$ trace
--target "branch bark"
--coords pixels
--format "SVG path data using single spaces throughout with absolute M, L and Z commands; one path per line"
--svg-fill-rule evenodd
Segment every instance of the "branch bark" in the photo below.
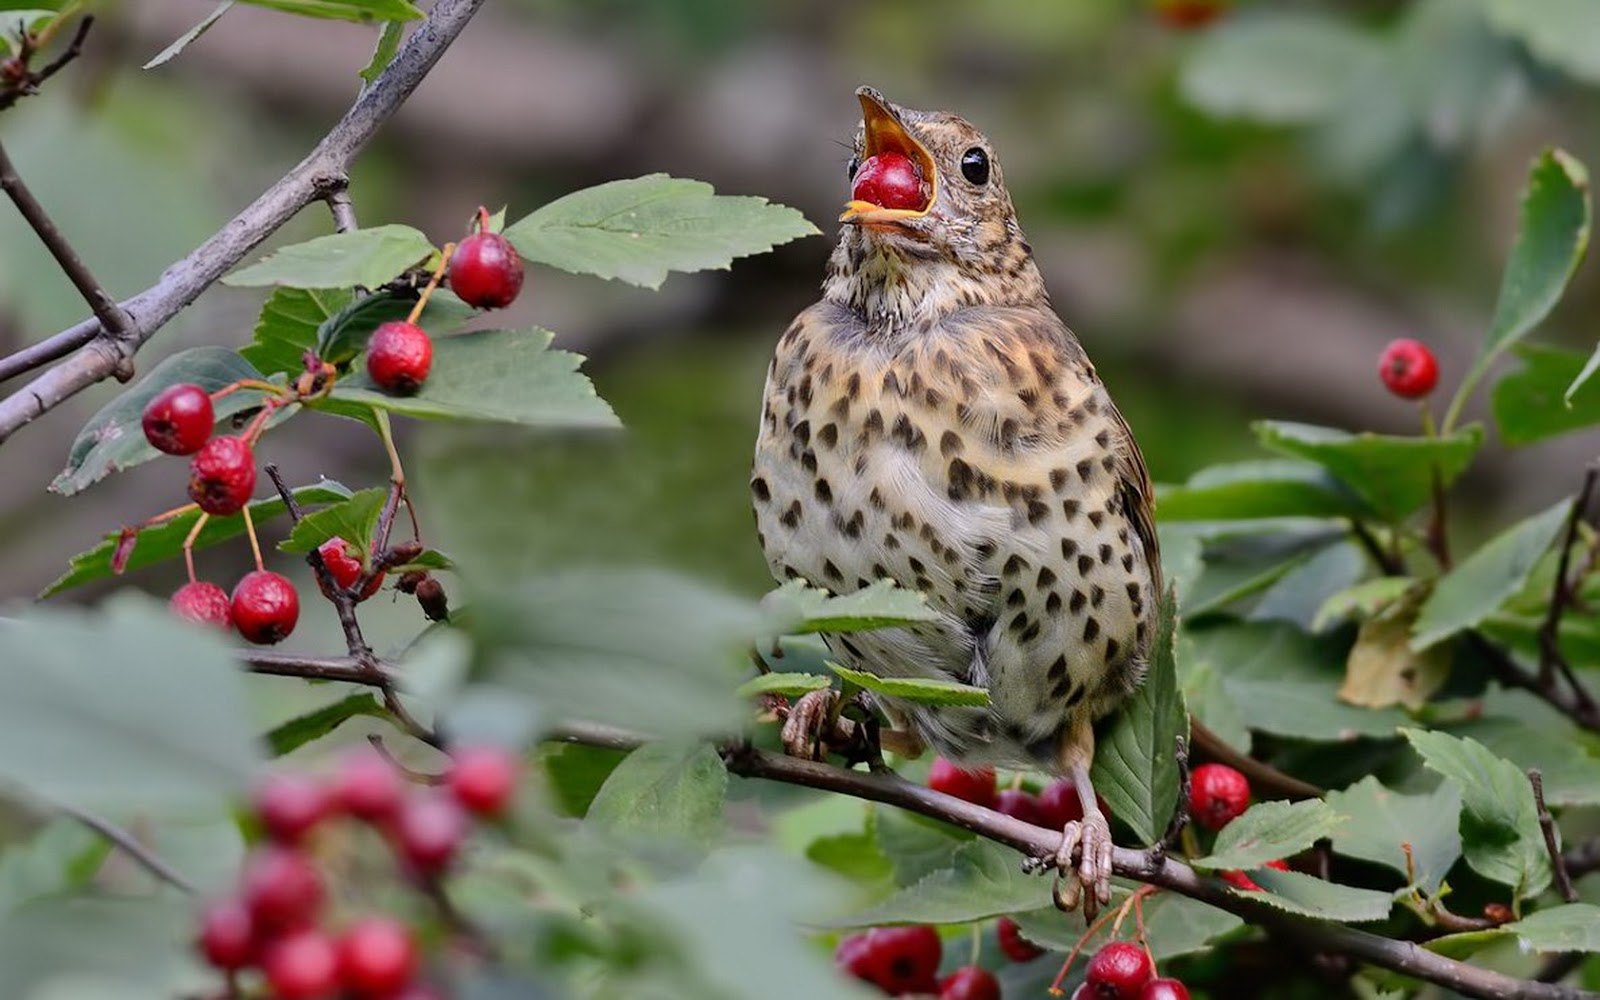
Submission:
M 190 254 L 171 266 L 152 287 L 119 304 L 132 320 L 126 337 L 105 329 L 99 319 L 86 320 L 16 356 L 0 361 L 0 380 L 16 375 L 44 359 L 77 352 L 0 403 L 0 442 L 81 391 L 126 368 L 134 355 L 160 328 L 308 204 L 343 186 L 354 158 L 417 87 L 486 0 L 440 0 L 381 75 L 360 97 L 306 158 Z

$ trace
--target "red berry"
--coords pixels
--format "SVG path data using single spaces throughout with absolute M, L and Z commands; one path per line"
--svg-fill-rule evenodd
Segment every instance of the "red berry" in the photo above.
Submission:
M 1138 1000 L 1190 1000 L 1190 995 L 1184 984 L 1179 980 L 1168 978 L 1158 978 L 1152 980 L 1144 986 L 1138 996 Z
M 1416 399 L 1426 396 L 1436 387 L 1439 373 L 1436 357 L 1425 344 L 1413 339 L 1399 339 L 1390 343 L 1380 356 L 1379 373 L 1385 385 L 1392 393 L 1403 398 Z
M 256 851 L 246 861 L 241 880 L 244 901 L 257 927 L 267 929 L 297 928 L 310 924 L 323 903 L 324 889 L 322 877 L 307 855 L 293 849 L 281 847 L 266 847 Z
M 278 772 L 267 776 L 256 788 L 254 802 L 255 812 L 264 830 L 271 839 L 286 845 L 298 844 L 329 811 L 329 796 L 320 783 L 310 777 L 288 772 Z
M 1001 950 L 1008 958 L 1015 962 L 1027 962 L 1043 954 L 1044 950 L 1022 936 L 1020 929 L 1016 922 L 1008 917 L 1001 917 L 997 923 L 996 929 L 998 942 Z
M 340 939 L 337 946 L 341 981 L 345 989 L 362 996 L 387 997 L 399 991 L 409 984 L 417 968 L 417 949 L 412 933 L 405 924 L 388 917 L 369 917 L 351 926 Z
M 317 930 L 301 930 L 278 939 L 267 945 L 262 958 L 262 971 L 275 1000 L 322 1000 L 336 996 L 340 985 L 338 956 L 334 943 L 327 935 Z
M 523 262 L 511 242 L 499 233 L 480 232 L 461 241 L 450 260 L 449 281 L 451 289 L 466 303 L 477 308 L 503 308 L 516 299 L 522 286 L 524 275 Z
M 1246 811 L 1250 802 L 1251 792 L 1248 781 L 1242 773 L 1227 765 L 1211 763 L 1194 768 L 1191 777 L 1189 802 L 1191 817 L 1202 826 L 1215 832 Z
M 1220 873 L 1220 877 L 1231 885 L 1243 891 L 1263 891 L 1261 886 L 1257 883 L 1245 872 L 1237 870 L 1228 870 Z M 1281 871 L 1286 871 L 1290 870 L 1288 865 L 1283 860 L 1273 860 L 1266 863 L 1265 867 Z
M 852 199 L 868 202 L 882 208 L 920 210 L 926 207 L 928 200 L 927 186 L 916 164 L 908 157 L 896 151 L 884 151 L 861 162 L 853 179 Z
M 449 787 L 457 802 L 471 813 L 487 817 L 497 816 L 504 811 L 516 789 L 518 774 L 518 763 L 513 755 L 497 747 L 482 746 L 461 748 L 453 753 L 453 763 L 449 773 Z
M 1085 981 L 1078 986 L 1070 996 L 1069 1000 L 1100 1000 L 1100 992 L 1093 986 L 1089 982 Z
M 877 952 L 879 977 L 875 982 L 892 996 L 915 992 L 931 993 L 936 991 L 936 975 L 942 956 L 942 945 L 936 931 L 931 927 L 923 925 L 874 928 L 868 935 L 868 943 Z
M 234 515 L 249 502 L 256 483 L 256 471 L 252 449 L 241 437 L 222 436 L 209 439 L 191 460 L 188 496 L 206 513 L 218 516 Z
M 1154 967 L 1148 954 L 1143 948 L 1128 942 L 1111 942 L 1100 949 L 1089 961 L 1086 974 L 1086 981 L 1110 996 L 1123 1000 L 1137 1000 L 1140 989 L 1154 977 Z
M 1226 11 L 1226 4 L 1217 0 L 1157 0 L 1157 13 L 1167 25 L 1182 30 L 1194 30 L 1207 26 L 1221 16 Z
M 239 899 L 227 898 L 214 901 L 206 906 L 201 915 L 198 948 L 208 963 L 219 969 L 232 970 L 245 967 L 253 961 L 255 953 L 254 925 L 249 910 Z
M 169 600 L 169 608 L 174 615 L 186 620 L 227 629 L 232 627 L 232 614 L 228 595 L 218 584 L 202 581 L 193 581 L 178 589 Z
M 415 324 L 400 321 L 382 323 L 373 333 L 367 347 L 367 371 L 373 382 L 389 393 L 400 395 L 411 395 L 420 390 L 430 371 L 433 351 L 432 342 L 427 333 Z
M 883 966 L 880 953 L 871 941 L 869 933 L 864 932 L 842 938 L 836 947 L 834 959 L 836 967 L 863 981 L 876 984 L 883 975 Z
M 466 835 L 469 821 L 467 815 L 453 799 L 438 794 L 425 793 L 407 797 L 395 817 L 392 830 L 400 856 L 413 870 L 425 875 L 433 875 L 442 871 L 451 863 Z
M 973 965 L 960 968 L 950 975 L 939 981 L 939 1000 L 1000 1000 L 1001 994 L 999 983 L 991 973 L 980 966 Z
M 357 582 L 363 571 L 362 561 L 354 555 L 348 542 L 338 537 L 332 537 L 318 546 L 318 553 L 337 586 L 346 591 Z M 356 598 L 362 601 L 371 597 L 381 586 L 384 574 L 378 572 L 367 584 Z M 333 594 L 326 594 L 331 600 Z M 323 584 L 319 578 L 319 588 Z
M 928 787 L 935 790 L 987 808 L 993 808 L 996 803 L 995 773 L 993 768 L 986 767 L 968 770 L 960 768 L 945 758 L 939 757 L 934 760 L 929 774 Z
M 1036 826 L 1046 826 L 1037 798 L 1031 794 L 1018 789 L 1006 789 L 998 793 L 995 808 L 999 812 Z
M 1045 825 L 1051 828 L 1063 828 L 1067 822 L 1083 819 L 1083 808 L 1074 782 L 1067 780 L 1061 780 L 1052 783 L 1039 793 L 1036 801 Z
M 352 816 L 371 822 L 386 822 L 396 814 L 405 798 L 406 782 L 394 765 L 373 749 L 355 751 L 343 759 L 334 777 L 333 798 L 338 807 Z
M 299 610 L 298 596 L 293 584 L 286 578 L 272 571 L 256 570 L 245 575 L 236 586 L 232 595 L 231 608 L 236 629 L 249 642 L 266 645 L 278 643 L 292 632 L 297 622 Z
M 158 450 L 171 455 L 189 455 L 199 451 L 211 435 L 214 424 L 214 412 L 210 395 L 199 386 L 189 383 L 180 383 L 168 387 L 152 399 L 143 410 L 142 425 L 146 440 Z

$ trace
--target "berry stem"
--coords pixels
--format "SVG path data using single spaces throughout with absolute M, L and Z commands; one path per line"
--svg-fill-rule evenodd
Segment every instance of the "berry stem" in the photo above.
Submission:
M 253 449 L 265 429 L 266 424 L 276 410 L 286 402 L 282 396 L 266 399 L 259 413 L 254 417 L 240 436 Z
M 971 949 L 970 965 L 976 966 L 980 964 L 982 947 L 982 932 L 979 924 L 975 922 L 970 927 Z
M 253 524 L 253 520 L 248 503 L 240 509 L 243 516 L 247 534 L 257 570 L 264 570 L 264 564 L 258 538 Z
M 284 387 L 275 385 L 266 381 L 253 379 L 240 379 L 211 393 L 210 398 L 215 402 L 242 389 L 253 389 L 272 396 L 285 396 L 288 390 Z
M 1052 995 L 1059 996 L 1063 994 L 1062 983 L 1081 952 L 1091 939 L 1118 913 L 1116 909 L 1104 913 L 1088 926 L 1069 953 L 1049 987 L 1049 991 Z
M 405 322 L 412 324 L 416 324 L 430 297 L 441 281 L 447 269 L 456 244 L 450 241 L 441 249 L 439 262 L 428 284 L 423 290 Z
M 141 531 L 158 526 L 168 521 L 198 509 L 198 505 L 192 502 L 154 515 L 137 525 L 136 530 Z
M 477 213 L 477 223 L 479 232 L 489 232 L 491 225 L 490 214 L 485 206 L 480 206 Z
M 210 515 L 202 512 L 195 524 L 186 537 L 182 547 L 189 581 L 192 583 L 196 582 L 196 576 L 193 558 L 193 547 L 197 538 L 209 520 Z

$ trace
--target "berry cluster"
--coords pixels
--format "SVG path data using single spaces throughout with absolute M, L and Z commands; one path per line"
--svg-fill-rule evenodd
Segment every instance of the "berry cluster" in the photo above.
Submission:
M 1088 961 L 1085 981 L 1072 993 L 1072 1000 L 1188 1000 L 1189 994 L 1185 985 L 1180 980 L 1157 977 L 1154 962 L 1146 949 L 1130 942 L 1116 941 L 1104 945 Z
M 273 774 L 257 788 L 252 811 L 267 841 L 246 859 L 236 895 L 211 902 L 200 915 L 197 947 L 209 964 L 230 974 L 256 968 L 276 1000 L 322 1000 L 337 996 L 375 1000 L 427 1000 L 441 996 L 419 980 L 420 956 L 417 936 L 407 923 L 386 915 L 367 915 L 349 921 L 341 933 L 331 934 L 323 920 L 328 887 L 309 847 L 313 832 L 340 816 L 368 824 L 381 833 L 407 874 L 424 885 L 440 877 L 455 859 L 473 818 L 494 819 L 506 813 L 518 781 L 518 764 L 510 754 L 490 747 L 457 750 L 442 791 L 410 788 L 400 770 L 373 750 L 347 757 L 328 782 L 292 773 Z
M 935 995 L 941 1000 L 1000 1000 L 999 983 L 991 973 L 977 965 L 963 966 L 941 980 L 937 975 L 942 959 L 942 943 L 936 931 L 928 926 L 878 927 L 841 939 L 835 953 L 835 962 L 840 969 L 892 996 Z
M 1252 795 L 1248 779 L 1238 770 L 1224 764 L 1210 763 L 1195 768 L 1190 777 L 1189 809 L 1192 819 L 1199 825 L 1211 831 L 1218 831 L 1247 811 Z M 1221 877 L 1231 885 L 1245 891 L 1261 891 L 1261 887 L 1241 871 L 1222 872 Z M 1283 860 L 1271 860 L 1265 867 L 1283 871 L 1290 870 Z

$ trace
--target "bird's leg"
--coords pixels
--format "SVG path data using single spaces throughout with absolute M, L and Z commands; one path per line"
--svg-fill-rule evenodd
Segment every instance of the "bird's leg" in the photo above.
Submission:
M 1056 882 L 1055 905 L 1064 910 L 1073 910 L 1082 901 L 1086 920 L 1092 920 L 1100 906 L 1109 904 L 1111 896 L 1112 852 L 1113 844 L 1109 823 L 1097 803 L 1087 764 L 1075 764 L 1070 771 L 1083 811 L 1083 819 L 1069 821 L 1063 831 L 1063 839 L 1055 860 L 1061 878 Z

